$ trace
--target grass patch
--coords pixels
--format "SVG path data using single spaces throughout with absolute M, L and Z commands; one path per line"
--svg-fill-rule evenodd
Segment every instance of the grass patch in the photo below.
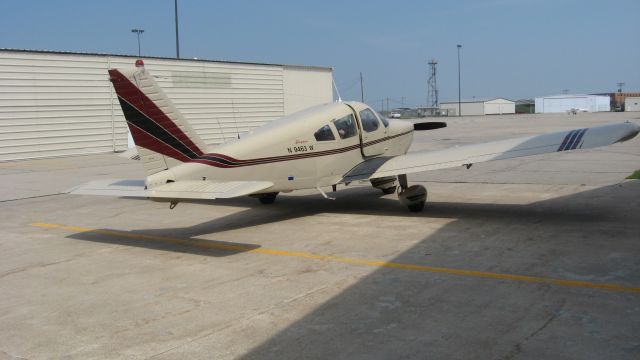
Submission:
M 625 179 L 636 179 L 640 180 L 640 170 L 636 170 L 630 175 Z

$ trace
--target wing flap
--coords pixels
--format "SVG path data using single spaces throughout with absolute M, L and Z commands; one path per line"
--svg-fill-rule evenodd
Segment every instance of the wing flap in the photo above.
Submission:
M 342 182 L 412 173 L 456 167 L 469 164 L 556 152 L 591 148 L 609 145 L 628 140 L 636 136 L 640 130 L 640 126 L 634 123 L 622 123 L 553 133 L 486 143 L 461 146 L 437 151 L 423 151 L 410 153 L 392 158 L 380 163 L 376 169 L 368 173 L 362 171 L 353 173 L 358 167 L 350 172 L 343 178 Z
M 69 190 L 70 194 L 112 196 L 123 197 L 134 197 L 164 199 L 204 199 L 231 198 L 245 195 L 249 195 L 273 186 L 273 182 L 263 181 L 231 181 L 225 182 L 203 181 L 179 181 L 166 184 L 150 189 L 145 188 L 144 180 L 100 180 L 84 184 Z
M 224 182 L 202 181 L 176 181 L 149 190 L 151 198 L 200 199 L 231 198 L 245 195 L 249 195 L 273 186 L 273 182 L 263 181 L 234 181 Z

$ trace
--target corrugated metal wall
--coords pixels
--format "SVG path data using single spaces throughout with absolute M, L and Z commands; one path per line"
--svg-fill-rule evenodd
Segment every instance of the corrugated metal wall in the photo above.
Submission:
M 535 109 L 536 113 L 560 113 L 569 111 L 573 109 L 580 111 L 598 112 L 599 111 L 610 111 L 610 96 L 592 95 L 575 95 L 568 94 L 564 95 L 543 97 L 535 97 Z
M 484 115 L 510 114 L 515 114 L 515 102 L 504 99 L 495 99 L 493 100 L 489 100 L 484 103 Z
M 133 66 L 136 57 L 9 51 L 0 51 L 0 161 L 31 158 L 118 151 L 127 149 L 127 128 L 119 105 L 108 78 L 107 69 Z M 332 101 L 331 69 L 186 60 L 144 58 L 145 65 L 207 144 L 217 144 L 292 112 L 297 109 Z M 285 86 L 285 73 L 290 85 Z M 300 87 L 304 82 L 313 86 Z

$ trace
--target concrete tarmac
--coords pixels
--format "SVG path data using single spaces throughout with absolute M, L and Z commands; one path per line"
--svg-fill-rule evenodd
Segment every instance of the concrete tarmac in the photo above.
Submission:
M 167 204 L 132 199 L 66 195 L 66 188 L 100 178 L 143 178 L 141 164 L 109 154 L 0 163 L 0 359 L 148 359 L 301 359 L 415 359 L 640 359 L 640 181 L 623 179 L 640 167 L 640 137 L 605 148 L 475 164 L 470 170 L 461 168 L 410 175 L 410 183 L 423 183 L 430 192 L 425 212 L 412 214 L 391 195 L 384 195 L 369 186 L 355 184 L 338 190 L 334 202 L 311 190 L 282 195 L 268 207 L 249 197 L 204 203 L 180 204 L 172 211 Z M 494 116 L 450 118 L 448 129 L 417 133 L 412 150 L 432 149 L 628 120 L 640 122 L 638 113 L 599 113 L 595 114 Z

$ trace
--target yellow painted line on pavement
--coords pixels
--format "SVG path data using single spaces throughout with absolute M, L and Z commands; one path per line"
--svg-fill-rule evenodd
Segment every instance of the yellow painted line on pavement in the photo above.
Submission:
M 372 260 L 325 255 L 306 252 L 300 252 L 274 249 L 256 248 L 248 246 L 229 244 L 197 239 L 183 239 L 122 231 L 101 229 L 96 229 L 66 225 L 37 222 L 30 224 L 35 227 L 53 229 L 60 229 L 71 232 L 90 233 L 100 234 L 123 238 L 129 238 L 150 241 L 201 248 L 243 252 L 310 259 L 357 265 L 434 273 L 438 273 L 469 277 L 533 283 L 541 283 L 561 286 L 587 288 L 621 292 L 640 293 L 640 287 L 633 287 L 613 284 L 549 278 L 543 277 L 498 273 L 439 267 Z

